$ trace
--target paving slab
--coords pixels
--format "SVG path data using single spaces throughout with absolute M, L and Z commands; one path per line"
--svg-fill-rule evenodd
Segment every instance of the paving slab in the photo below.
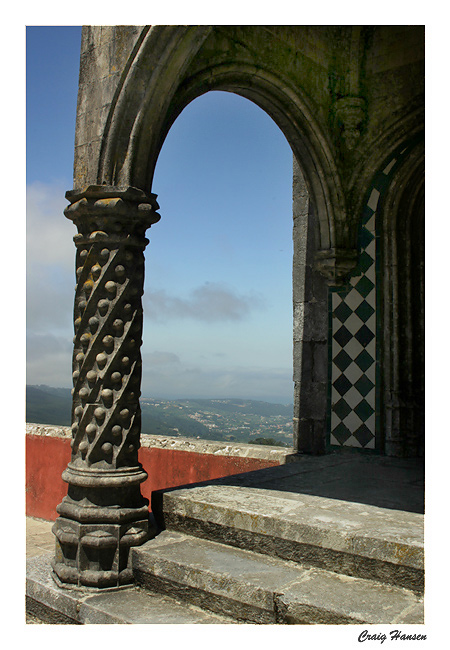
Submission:
M 36 518 L 26 517 L 26 557 L 29 558 L 44 554 L 54 550 L 55 546 L 55 538 L 51 530 L 54 522 Z
M 133 570 L 139 582 L 147 587 L 160 589 L 171 595 L 186 597 L 186 592 L 191 592 L 190 598 L 198 604 L 210 607 L 213 599 L 217 600 L 221 611 L 225 611 L 238 618 L 244 615 L 254 622 L 275 623 L 272 594 L 292 579 L 292 569 L 279 559 L 266 557 L 261 560 L 259 556 L 219 544 L 211 543 L 178 533 L 166 531 L 159 535 L 156 543 L 140 547 L 138 552 L 133 553 Z M 302 572 L 296 567 L 297 573 Z
M 397 510 L 424 514 L 424 459 L 402 459 L 379 456 L 359 456 L 352 454 L 337 454 L 326 455 L 320 459 L 297 455 L 297 462 L 288 466 L 291 471 L 278 476 L 277 470 L 267 473 L 266 478 L 257 479 L 259 486 L 280 491 L 297 492 Z
M 412 593 L 387 585 L 382 585 L 370 580 L 363 580 L 318 569 L 312 569 L 300 582 L 291 584 L 276 600 L 282 622 L 310 623 L 345 622 L 351 623 L 364 622 L 372 624 L 389 624 L 423 623 L 423 602 Z
M 99 593 L 59 587 L 51 577 L 51 553 L 30 559 L 27 563 L 27 608 L 31 623 L 44 622 L 55 624 L 233 624 L 233 620 L 204 611 L 185 603 L 179 603 L 163 595 L 153 594 L 135 587 Z
M 266 489 L 211 485 L 203 487 L 169 492 L 164 495 L 165 512 L 200 518 L 269 535 L 272 533 L 295 540 L 345 551 L 356 550 L 363 555 L 419 568 L 423 568 L 423 516 L 415 513 L 409 513 L 303 494 L 287 493 Z
M 411 591 L 363 579 L 339 575 L 329 571 L 302 567 L 295 563 L 174 532 L 166 530 L 156 538 L 133 550 L 133 568 L 139 583 L 152 589 L 161 589 L 164 593 L 178 597 L 215 611 L 225 612 L 239 620 L 257 623 L 357 623 L 384 624 L 396 622 L 402 623 L 407 615 L 417 623 L 423 622 L 423 600 Z

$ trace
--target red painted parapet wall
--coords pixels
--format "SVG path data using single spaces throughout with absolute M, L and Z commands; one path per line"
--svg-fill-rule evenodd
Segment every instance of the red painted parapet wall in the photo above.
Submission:
M 143 435 L 139 455 L 139 460 L 148 474 L 148 478 L 142 485 L 142 494 L 151 501 L 152 491 L 209 480 L 283 464 L 287 456 L 292 450 L 255 445 L 237 444 Z M 62 480 L 61 475 L 70 460 L 71 452 L 70 443 L 71 437 L 69 428 L 47 425 L 27 424 L 26 447 L 26 512 L 28 516 L 54 521 L 57 517 L 56 507 L 67 493 L 67 484 Z

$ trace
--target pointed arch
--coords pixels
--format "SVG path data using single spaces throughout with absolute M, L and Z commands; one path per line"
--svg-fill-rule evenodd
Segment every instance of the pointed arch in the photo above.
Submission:
M 332 144 L 316 117 L 314 108 L 299 88 L 295 87 L 279 75 L 238 60 L 205 68 L 189 78 L 185 78 L 186 71 L 210 32 L 211 27 L 156 27 L 148 29 L 133 55 L 133 60 L 125 71 L 111 108 L 103 138 L 98 175 L 99 184 L 137 187 L 151 192 L 153 174 L 159 152 L 170 127 L 178 115 L 189 102 L 209 90 L 224 90 L 237 93 L 254 102 L 270 115 L 285 135 L 302 169 L 314 205 L 317 218 L 317 246 L 318 250 L 347 249 L 352 239 L 346 218 L 346 204 L 340 176 L 335 161 L 336 157 Z

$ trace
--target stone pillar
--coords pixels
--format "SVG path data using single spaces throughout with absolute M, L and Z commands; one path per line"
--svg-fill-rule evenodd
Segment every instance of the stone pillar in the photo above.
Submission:
M 148 501 L 141 496 L 140 485 L 148 476 L 138 461 L 138 449 L 140 445 L 140 407 L 139 403 L 141 376 L 142 298 L 144 277 L 145 230 L 158 221 L 156 196 L 131 187 L 90 186 L 82 191 L 70 191 L 65 196 L 70 202 L 64 213 L 77 227 L 79 234 L 75 235 L 77 280 L 74 309 L 73 391 L 71 459 L 62 477 L 68 484 L 68 494 L 57 508 L 59 516 L 53 528 L 56 539 L 56 552 L 53 564 L 54 576 L 57 581 L 81 587 L 110 588 L 132 583 L 133 577 L 129 562 L 129 548 L 142 544 L 148 538 Z
M 327 344 L 328 328 L 328 287 L 323 276 L 314 266 L 316 243 L 314 215 L 304 179 L 298 164 L 294 157 L 293 190 L 293 215 L 294 219 L 293 236 L 294 249 L 293 272 L 293 310 L 294 314 L 293 335 L 294 377 L 294 407 L 293 446 L 296 453 L 320 454 L 325 452 L 327 412 L 328 350 Z

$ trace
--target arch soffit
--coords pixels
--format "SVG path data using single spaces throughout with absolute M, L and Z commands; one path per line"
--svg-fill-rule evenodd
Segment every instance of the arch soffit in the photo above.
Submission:
M 397 248 L 399 244 L 399 238 L 403 239 L 408 237 L 411 224 L 411 218 L 417 201 L 424 193 L 424 145 L 423 141 L 417 144 L 408 157 L 399 167 L 395 173 L 385 193 L 381 198 L 379 207 L 380 213 L 381 235 L 383 240 L 382 253 L 382 281 L 384 286 L 383 297 L 383 314 L 384 324 L 383 329 L 385 333 L 383 352 L 384 360 L 384 382 L 387 387 L 395 385 L 398 379 L 398 350 L 394 330 L 398 324 L 393 315 L 398 301 Z M 399 218 L 402 218 L 402 231 L 399 230 Z
M 319 236 L 318 249 L 348 248 L 350 242 L 344 194 L 331 145 L 314 116 L 314 112 L 298 88 L 294 88 L 278 75 L 239 61 L 227 64 L 220 64 L 203 70 L 188 78 L 184 78 L 188 67 L 208 35 L 211 27 L 152 27 L 145 36 L 124 76 L 113 103 L 104 136 L 98 176 L 99 183 L 115 185 L 132 185 L 149 192 L 158 155 L 169 129 L 186 105 L 209 90 L 227 90 L 248 98 L 268 113 L 284 133 L 302 169 L 318 216 Z
M 335 165 L 331 147 L 313 116 L 313 111 L 297 90 L 287 85 L 286 81 L 264 69 L 237 61 L 232 64 L 222 64 L 200 71 L 194 76 L 183 81 L 174 97 L 171 113 L 167 116 L 162 135 L 161 145 L 170 127 L 184 108 L 197 97 L 211 90 L 221 90 L 235 93 L 248 99 L 256 104 L 270 116 L 284 134 L 302 170 L 311 196 L 315 206 L 319 222 L 319 248 L 326 249 L 337 245 L 336 240 L 340 237 L 339 224 L 345 225 L 345 201 L 341 186 L 339 174 Z

